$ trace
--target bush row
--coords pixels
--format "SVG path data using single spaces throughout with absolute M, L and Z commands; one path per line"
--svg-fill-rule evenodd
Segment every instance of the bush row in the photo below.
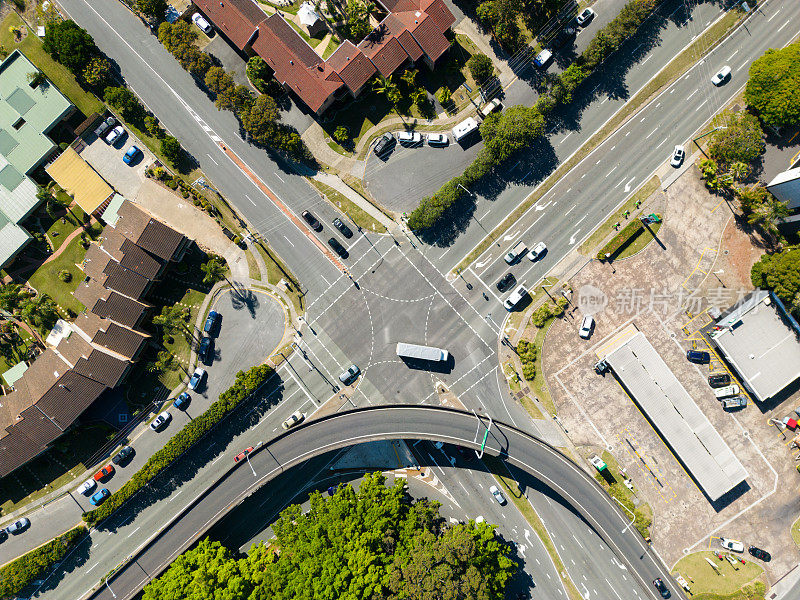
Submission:
M 531 317 L 530 321 L 535 327 L 540 328 L 544 327 L 551 318 L 562 316 L 568 303 L 566 298 L 563 296 L 558 296 L 555 301 L 555 304 L 548 302 L 544 304 L 534 311 Z
M 63 559 L 70 550 L 86 533 L 86 529 L 81 525 L 68 531 L 47 543 L 8 563 L 0 569 L 0 595 L 2 599 L 17 597 L 30 583 L 39 578 L 52 566 Z
M 637 30 L 651 13 L 664 0 L 630 0 L 618 15 L 598 32 L 583 53 L 569 67 L 553 80 L 547 92 L 541 95 L 533 107 L 515 106 L 498 115 L 491 116 L 481 124 L 480 132 L 485 144 L 474 161 L 462 174 L 444 184 L 433 196 L 423 198 L 419 205 L 409 216 L 408 225 L 413 230 L 425 230 L 436 226 L 444 217 L 448 209 L 467 193 L 467 189 L 522 149 L 529 146 L 535 138 L 544 133 L 544 118 L 558 105 L 569 104 L 578 86 L 629 37 Z
M 517 345 L 517 353 L 522 364 L 523 375 L 527 381 L 533 381 L 536 373 L 535 363 L 537 356 L 537 350 L 534 344 L 525 340 L 520 340 Z
M 247 398 L 261 386 L 273 374 L 273 369 L 267 365 L 258 365 L 246 371 L 239 371 L 234 384 L 227 390 L 201 415 L 190 422 L 149 459 L 120 490 L 110 496 L 100 507 L 83 515 L 83 520 L 90 524 L 95 524 L 111 515 L 126 501 L 161 472 L 199 440 L 241 402 Z
M 604 246 L 598 252 L 596 256 L 597 260 L 609 260 L 614 258 L 619 251 L 641 233 L 645 229 L 640 219 L 635 219 L 626 226 Z

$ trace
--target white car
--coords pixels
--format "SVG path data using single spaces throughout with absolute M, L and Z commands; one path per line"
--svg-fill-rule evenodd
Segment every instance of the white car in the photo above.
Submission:
M 552 52 L 544 48 L 534 59 L 534 64 L 536 68 L 542 68 L 549 62 L 552 57 Z
M 77 492 L 84 495 L 89 495 L 92 490 L 96 487 L 97 483 L 93 478 L 89 478 L 77 488 Z
M 447 135 L 443 133 L 429 133 L 427 136 L 427 142 L 429 146 L 447 146 L 449 143 L 449 139 Z
M 109 133 L 105 139 L 106 143 L 112 146 L 120 139 L 124 133 L 124 128 L 121 126 L 117 126 Z
M 713 85 L 718 86 L 722 85 L 730 76 L 732 71 L 730 67 L 726 65 L 710 79 Z
M 492 485 L 489 490 L 494 497 L 500 505 L 506 504 L 506 500 L 498 488 L 499 487 Z
M 164 411 L 156 417 L 156 419 L 150 424 L 150 428 L 154 431 L 158 431 L 160 429 L 171 420 L 171 415 L 168 411 Z
M 685 151 L 683 145 L 676 145 L 674 148 L 670 163 L 672 167 L 679 168 L 683 162 L 685 158 Z
M 301 411 L 297 411 L 282 423 L 282 427 L 287 430 L 304 420 L 305 416 Z
M 202 31 L 207 34 L 209 34 L 212 32 L 212 28 L 208 21 L 199 13 L 195 13 L 192 17 L 192 22 Z
M 741 541 L 729 539 L 724 537 L 720 539 L 720 544 L 722 548 L 735 552 L 744 553 L 744 545 Z
M 191 377 L 187 386 L 190 390 L 194 391 L 198 389 L 202 384 L 206 376 L 206 372 L 202 367 L 197 367 L 193 373 Z
M 540 258 L 547 250 L 545 242 L 539 242 L 528 252 L 527 256 L 529 260 L 534 261 Z
M 576 22 L 578 26 L 583 26 L 587 24 L 595 15 L 594 11 L 590 8 L 585 8 L 576 18 Z
M 594 320 L 592 316 L 588 315 L 584 316 L 579 332 L 579 336 L 584 339 L 589 339 L 591 335 L 594 325 Z
M 421 143 L 422 139 L 421 134 L 417 132 L 407 131 L 402 131 L 397 134 L 397 138 L 400 143 L 409 145 Z

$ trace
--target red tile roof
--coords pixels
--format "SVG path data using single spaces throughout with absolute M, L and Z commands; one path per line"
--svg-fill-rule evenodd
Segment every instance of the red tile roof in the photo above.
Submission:
M 395 36 L 390 33 L 385 25 L 382 24 L 370 33 L 359 45 L 359 47 L 375 66 L 383 77 L 387 77 L 393 73 L 404 61 L 408 59 L 408 55 L 403 48 Z
M 422 0 L 421 10 L 433 17 L 437 27 L 443 32 L 448 30 L 455 22 L 455 17 L 446 5 L 443 0 Z
M 372 62 L 366 57 L 362 51 L 355 46 L 349 41 L 344 41 L 327 60 L 327 64 L 333 69 L 352 92 L 357 92 L 377 71 Z
M 424 52 L 412 35 L 407 29 L 404 29 L 398 36 L 398 40 L 405 51 L 411 58 L 415 62 L 423 56 Z
M 194 3 L 213 23 L 221 31 L 242 51 L 254 33 L 259 23 L 263 21 L 267 16 L 257 5 L 253 0 L 195 0 Z
M 434 18 L 422 12 L 417 11 L 415 12 L 404 12 L 396 13 L 397 18 L 406 26 L 425 53 L 434 62 L 440 58 L 449 48 L 449 42 L 442 32 L 438 27 Z

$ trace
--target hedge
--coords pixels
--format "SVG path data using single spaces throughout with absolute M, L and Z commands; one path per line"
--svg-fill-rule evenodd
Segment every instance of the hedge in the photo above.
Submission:
M 564 296 L 560 296 L 555 299 L 555 304 L 548 302 L 536 309 L 531 316 L 530 322 L 537 328 L 542 328 L 551 318 L 562 316 L 568 303 L 566 298 Z
M 640 234 L 645 229 L 640 219 L 635 219 L 625 227 L 604 246 L 598 252 L 596 256 L 597 260 L 604 260 L 613 258 L 618 252 Z
M 68 531 L 47 543 L 33 550 L 0 568 L 0 598 L 4 599 L 17 597 L 30 583 L 37 579 L 56 563 L 61 561 L 85 534 L 86 530 L 82 525 Z
M 248 370 L 237 373 L 235 383 L 218 398 L 203 414 L 191 421 L 165 444 L 165 446 L 152 455 L 147 461 L 120 490 L 110 496 L 100 507 L 83 515 L 83 520 L 90 524 L 94 524 L 110 516 L 126 501 L 164 470 L 175 460 L 188 450 L 240 403 L 257 390 L 273 374 L 273 369 L 267 365 L 259 365 Z
M 523 375 L 527 381 L 534 381 L 536 372 L 535 365 L 537 354 L 537 349 L 534 344 L 525 340 L 519 340 L 516 350 L 522 364 Z

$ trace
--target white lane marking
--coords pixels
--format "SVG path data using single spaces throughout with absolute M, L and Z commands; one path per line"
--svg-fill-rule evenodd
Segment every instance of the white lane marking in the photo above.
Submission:
M 294 247 L 294 245 L 288 237 L 284 235 L 284 237 L 291 246 Z
M 787 21 L 785 24 L 780 27 L 777 31 L 779 32 L 783 30 L 788 24 L 789 26 L 790 21 Z
M 772 16 L 767 19 L 767 22 L 769 22 L 773 19 L 778 15 L 780 11 L 775 12 Z
M 617 169 L 618 165 L 617 165 L 613 167 L 605 177 L 606 178 L 611 175 L 614 171 L 615 170 Z
M 739 51 L 738 49 L 732 53 L 726 60 L 727 61 L 731 60 Z
M 649 139 L 658 129 L 658 127 L 657 127 L 644 139 Z
M 587 214 L 575 223 L 574 225 L 576 225 L 580 224 L 583 220 L 589 216 L 588 213 Z
M 640 122 L 644 122 L 646 118 L 646 116 L 644 117 L 640 120 Z
M 600 164 L 600 163 L 602 159 L 599 159 L 596 163 L 596 165 Z
M 93 570 L 99 563 L 100 562 L 96 563 L 86 571 L 87 573 Z
M 181 489 L 169 499 L 169 502 L 172 502 L 182 491 L 182 489 Z
M 489 215 L 491 211 L 491 209 L 489 210 L 487 210 L 485 214 L 480 217 L 482 219 Z
M 699 88 L 696 88 L 686 99 L 688 100 L 692 98 L 699 90 Z
M 577 205 L 573 205 L 565 214 L 565 216 L 567 215 L 575 209 Z
M 208 158 L 215 164 L 219 166 L 219 164 L 211 155 L 207 153 Z
M 601 105 L 608 101 L 608 97 L 607 95 L 601 103 Z
M 258 206 L 257 205 L 249 196 L 250 195 L 245 194 L 245 196 L 254 206 Z
M 674 93 L 675 89 L 676 88 L 672 88 L 669 93 L 671 94 Z
M 695 110 L 695 112 L 699 111 L 708 101 L 708 99 L 705 99 Z
M 276 172 L 275 175 L 281 182 L 285 183 L 284 179 L 278 175 Z
M 657 148 L 664 144 L 668 139 L 669 138 L 666 138 L 655 147 Z
M 216 462 L 221 459 L 223 455 L 218 456 L 211 464 L 213 465 Z
M 641 65 L 643 65 L 650 60 L 653 56 L 651 53 L 644 61 L 642 61 Z
M 743 68 L 747 66 L 747 61 L 746 61 L 734 70 L 737 72 Z M 787 23 L 788 25 L 788 22 Z M 784 26 L 785 28 L 785 25 Z
M 329 281 L 328 281 L 320 272 L 319 277 L 322 278 L 329 287 L 331 285 Z
M 130 533 L 127 537 L 128 538 L 129 538 L 134 534 L 141 528 L 139 527 L 138 527 Z
M 562 144 L 567 138 L 571 136 L 573 132 L 571 132 L 565 136 L 561 141 Z

